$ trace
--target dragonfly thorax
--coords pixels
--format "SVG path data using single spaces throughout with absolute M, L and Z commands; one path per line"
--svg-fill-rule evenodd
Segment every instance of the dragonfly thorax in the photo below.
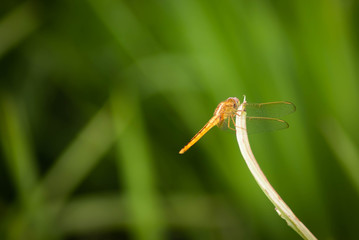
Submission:
M 227 118 L 232 115 L 236 112 L 240 104 L 240 101 L 235 97 L 231 97 L 226 100 L 220 103 L 217 107 L 214 112 L 214 116 L 219 116 L 221 120 Z

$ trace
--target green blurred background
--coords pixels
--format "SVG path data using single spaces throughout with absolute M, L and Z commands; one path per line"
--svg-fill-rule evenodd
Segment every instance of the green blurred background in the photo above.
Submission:
M 218 103 L 230 97 L 246 95 L 249 102 L 291 101 L 297 105 L 297 112 L 285 118 L 292 125 L 289 129 L 273 133 L 252 135 L 250 139 L 253 150 L 261 167 L 274 187 L 303 223 L 320 239 L 358 239 L 359 213 L 359 172 L 358 49 L 359 45 L 358 18 L 359 2 L 349 0 L 296 0 L 292 1 L 278 0 L 131 0 L 90 0 L 78 1 L 68 0 L 38 1 L 1 0 L 0 11 L 0 239 L 244 239 L 301 239 L 276 213 L 273 206 L 256 184 L 242 158 L 234 135 L 214 129 L 184 155 L 177 153 L 211 116 Z

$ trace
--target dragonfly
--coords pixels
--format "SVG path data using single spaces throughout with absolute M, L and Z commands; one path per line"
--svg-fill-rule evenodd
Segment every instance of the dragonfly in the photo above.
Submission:
M 269 131 L 274 131 L 288 128 L 289 124 L 285 121 L 277 118 L 295 112 L 296 108 L 293 103 L 284 101 L 277 101 L 279 102 L 257 103 L 245 103 L 245 110 L 247 114 L 246 125 L 248 134 Z M 238 109 L 240 102 L 238 98 L 234 97 L 231 97 L 218 104 L 218 105 L 214 112 L 213 116 L 204 126 L 179 152 L 181 154 L 185 153 L 190 148 L 212 128 L 217 125 L 220 128 L 235 130 L 235 128 L 231 128 L 232 124 L 235 126 L 235 116 L 239 114 Z

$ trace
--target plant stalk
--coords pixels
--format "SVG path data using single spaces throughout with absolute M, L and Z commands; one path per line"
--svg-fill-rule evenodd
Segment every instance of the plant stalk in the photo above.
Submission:
M 246 113 L 245 108 L 246 102 L 245 97 L 243 102 L 238 109 L 238 113 L 236 117 L 236 135 L 240 150 L 247 165 L 253 176 L 260 187 L 265 194 L 274 205 L 277 212 L 282 218 L 286 220 L 287 224 L 292 228 L 304 239 L 311 239 L 309 240 L 317 239 L 309 230 L 295 215 L 271 185 L 259 166 L 254 156 L 249 143 L 248 136 L 246 128 Z

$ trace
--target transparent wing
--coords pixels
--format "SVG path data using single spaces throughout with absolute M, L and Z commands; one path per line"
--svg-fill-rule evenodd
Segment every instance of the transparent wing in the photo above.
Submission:
M 246 103 L 247 122 L 246 120 L 247 130 L 248 134 L 268 132 L 286 129 L 290 126 L 286 121 L 275 118 L 287 115 L 291 113 L 295 112 L 296 108 L 294 104 L 290 102 L 272 102 L 268 103 Z M 225 130 L 228 129 L 235 130 L 235 114 L 221 121 L 217 125 L 218 127 Z
M 279 119 L 272 118 L 256 117 L 247 117 L 246 120 L 246 125 L 248 134 L 260 133 L 264 132 L 268 132 L 286 129 L 287 127 L 288 129 L 289 125 L 286 121 Z
M 246 120 L 247 133 L 250 134 L 262 133 L 267 132 L 276 131 L 285 129 L 289 127 L 289 125 L 286 121 L 279 119 L 274 118 L 256 117 L 247 117 Z M 234 130 L 233 133 L 235 130 L 235 124 L 233 120 L 232 122 L 232 118 L 228 118 L 216 125 L 221 129 L 224 130 Z
M 296 108 L 294 104 L 290 102 L 285 102 L 281 101 L 281 102 L 258 103 L 248 103 L 246 104 L 246 108 L 247 116 L 250 117 L 259 117 L 274 118 L 284 116 L 289 114 L 295 112 Z
M 222 130 L 234 130 L 235 132 L 235 117 L 229 117 L 221 121 L 217 124 L 217 128 L 218 127 Z

